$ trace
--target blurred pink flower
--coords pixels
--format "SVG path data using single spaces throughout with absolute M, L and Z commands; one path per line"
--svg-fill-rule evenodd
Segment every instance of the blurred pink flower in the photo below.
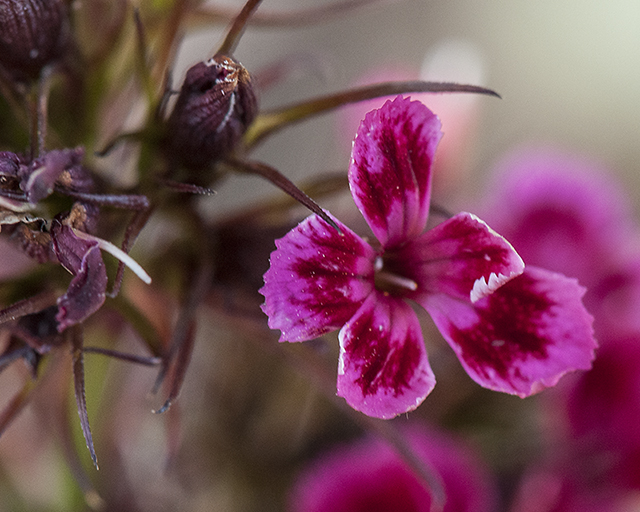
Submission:
M 599 342 L 640 331 L 640 317 L 636 314 L 640 303 L 640 251 L 636 240 L 640 240 L 640 231 L 632 216 L 629 197 L 611 172 L 582 156 L 546 146 L 532 146 L 514 150 L 499 163 L 488 186 L 481 209 L 482 217 L 509 240 L 528 265 L 536 265 L 577 278 L 587 289 L 584 300 L 586 307 L 595 316 L 594 325 Z
M 640 430 L 637 425 L 640 419 L 640 333 L 632 337 L 616 339 L 610 339 L 600 347 L 597 358 L 591 371 L 584 374 L 566 391 L 566 404 L 571 436 L 579 456 L 587 459 L 584 464 L 599 469 L 599 480 L 614 482 L 619 486 L 640 490 Z M 592 464 L 595 459 L 599 464 Z
M 301 472 L 292 489 L 289 502 L 289 512 L 429 512 L 434 498 L 431 490 L 426 488 L 392 447 L 379 439 L 365 438 L 349 445 L 340 446 L 324 454 Z M 415 426 L 403 431 L 416 457 L 432 468 L 442 482 L 446 498 L 443 512 L 487 512 L 493 509 L 494 490 L 485 468 L 469 449 L 445 434 Z
M 636 512 L 640 504 L 640 496 L 636 493 L 627 491 L 610 486 L 608 482 L 599 482 L 604 485 L 587 486 L 575 480 L 569 467 L 549 469 L 536 469 L 526 474 L 510 508 L 510 512 Z
M 532 146 L 514 150 L 499 163 L 487 187 L 481 212 L 490 224 L 510 241 L 526 263 L 575 277 L 588 288 L 600 275 L 602 269 L 609 266 L 617 252 L 611 249 L 626 244 L 633 226 L 629 199 L 610 171 L 581 156 L 545 146 Z

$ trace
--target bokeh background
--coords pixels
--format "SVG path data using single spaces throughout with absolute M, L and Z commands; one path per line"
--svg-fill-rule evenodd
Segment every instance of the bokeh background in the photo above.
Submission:
M 350 87 L 366 78 L 412 78 L 424 74 L 443 81 L 470 81 L 496 90 L 503 98 L 451 96 L 432 100 L 434 110 L 443 109 L 445 139 L 450 138 L 448 158 L 444 158 L 436 201 L 454 210 L 479 203 L 492 168 L 505 153 L 522 144 L 548 144 L 598 160 L 626 185 L 632 200 L 640 202 L 640 119 L 640 3 L 632 0 L 394 0 L 381 1 L 303 26 L 249 26 L 234 55 L 256 75 L 281 62 L 292 62 L 292 72 L 259 93 L 262 107 L 271 108 Z M 156 371 L 86 355 L 88 408 L 101 469 L 97 473 L 91 466 L 77 422 L 71 387 L 68 406 L 76 445 L 88 481 L 79 487 L 69 469 L 51 424 L 46 395 L 37 397 L 0 439 L 0 510 L 33 511 L 104 510 L 283 511 L 287 492 L 298 470 L 316 455 L 337 442 L 356 438 L 369 427 L 324 394 L 295 346 L 278 345 L 276 333 L 267 333 L 253 296 L 230 288 L 232 308 L 220 296 L 202 311 L 195 351 L 179 402 L 164 416 L 151 413 L 163 400 L 150 394 Z M 474 444 L 500 483 L 499 510 L 507 510 L 523 468 L 539 454 L 541 436 L 556 425 L 537 409 L 539 396 L 525 400 L 482 390 L 464 374 L 451 351 L 425 321 L 430 357 L 439 385 L 410 419 L 438 425 Z M 253 155 L 277 168 L 298 184 L 332 171 L 346 172 L 358 109 L 327 114 L 289 127 L 263 143 Z M 215 186 L 218 194 L 201 202 L 212 219 L 230 218 L 262 200 L 282 195 L 258 178 L 233 176 Z M 174 83 L 177 88 L 190 64 L 208 58 L 223 38 L 224 23 L 186 33 L 174 67 Z M 275 13 L 332 4 L 328 0 L 265 0 L 258 13 Z M 316 348 L 329 361 L 336 361 L 337 343 L 335 332 Z M 103 320 L 87 332 L 88 341 L 114 335 Z M 133 333 L 119 329 L 121 347 L 134 352 L 139 345 Z M 173 299 L 159 295 L 148 301 L 159 317 Z M 11 371 L 0 375 L 1 389 L 13 392 Z M 69 386 L 68 377 L 52 375 L 49 386 Z M 228 0 L 211 4 L 239 10 L 243 2 Z M 268 232 L 256 258 L 269 253 Z M 234 308 L 258 313 L 247 319 Z M 147 241 L 157 235 L 150 226 Z
M 476 138 L 468 142 L 475 152 L 468 164 L 469 187 L 479 184 L 487 170 L 503 153 L 522 143 L 546 142 L 585 153 L 605 162 L 631 186 L 637 173 L 640 149 L 637 143 L 640 85 L 640 5 L 632 0 L 592 1 L 455 1 L 397 1 L 381 2 L 312 26 L 287 29 L 248 28 L 236 56 L 252 71 L 287 58 L 307 59 L 308 67 L 262 94 L 263 106 L 277 106 L 315 94 L 332 92 L 353 84 L 374 70 L 387 68 L 421 71 L 425 59 L 450 42 L 466 45 L 465 57 L 448 74 L 440 65 L 439 80 L 470 78 L 479 73 L 464 68 L 480 66 L 481 84 L 501 93 L 503 100 L 481 98 Z M 260 154 L 292 177 L 308 176 L 324 170 L 342 168 L 348 160 L 349 143 L 337 152 L 335 148 L 336 116 L 329 115 L 293 127 L 267 143 Z M 187 66 L 213 50 L 223 31 L 203 30 L 186 39 L 178 66 Z M 327 1 L 264 1 L 261 11 L 282 10 L 322 5 Z M 221 197 L 219 208 L 228 208 Z

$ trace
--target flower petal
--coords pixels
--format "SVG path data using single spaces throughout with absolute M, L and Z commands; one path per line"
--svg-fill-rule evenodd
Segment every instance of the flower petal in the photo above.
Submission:
M 438 118 L 421 103 L 400 96 L 393 101 L 387 101 L 380 109 L 371 111 L 362 122 L 354 140 L 349 171 L 350 188 L 355 202 L 379 241 L 387 248 L 419 235 L 425 228 L 429 210 L 431 183 L 431 168 L 436 148 L 442 135 Z
M 597 343 L 593 337 L 592 318 L 583 306 L 581 299 L 585 291 L 575 280 L 546 270 L 528 266 L 524 273 L 473 305 L 454 300 L 447 296 L 424 296 L 420 302 L 429 312 L 443 335 L 455 351 L 468 374 L 483 387 L 524 397 L 556 384 L 560 377 L 571 370 L 590 369 Z
M 341 350 L 338 373 L 337 394 L 345 398 L 350 406 L 370 416 L 386 419 L 413 410 L 421 403 L 434 387 L 435 379 L 428 362 L 420 325 L 417 316 L 410 306 L 401 299 L 376 291 L 369 296 L 362 306 L 343 328 L 339 335 Z
M 376 254 L 370 246 L 350 229 L 334 219 L 340 228 L 340 232 L 315 215 L 306 219 L 276 243 L 277 250 L 270 255 L 271 266 L 264 276 L 265 285 L 259 292 L 266 298 L 262 309 L 269 318 L 268 326 L 282 331 L 280 341 L 306 341 L 341 327 L 357 310 L 373 289 L 374 261 Z
M 385 257 L 385 269 L 414 281 L 418 284 L 415 295 L 419 296 L 426 293 L 445 294 L 457 298 L 474 302 L 493 292 L 507 281 L 522 273 L 525 264 L 509 242 L 495 232 L 481 220 L 469 213 L 462 212 L 406 244 L 392 255 Z
M 62 265 L 74 275 L 66 293 L 58 298 L 58 313 L 56 317 L 59 333 L 67 328 L 83 321 L 98 310 L 105 300 L 107 281 L 106 269 L 97 242 L 84 240 L 76 236 L 70 227 L 54 222 L 51 231 L 55 254 Z

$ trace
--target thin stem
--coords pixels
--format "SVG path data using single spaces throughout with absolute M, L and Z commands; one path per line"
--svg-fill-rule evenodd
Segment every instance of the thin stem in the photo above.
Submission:
M 39 312 L 56 303 L 56 296 L 50 292 L 44 292 L 37 295 L 17 302 L 0 311 L 0 324 L 31 314 Z
M 262 0 L 248 0 L 241 11 L 234 20 L 223 42 L 215 54 L 232 55 L 236 48 L 245 29 L 247 23 L 251 16 Z
M 204 195 L 209 196 L 216 195 L 217 191 L 213 189 L 189 183 L 178 182 L 173 180 L 167 179 L 158 179 L 159 183 L 167 187 L 176 192 L 197 195 Z
M 352 89 L 320 97 L 260 114 L 246 132 L 244 139 L 247 149 L 251 148 L 267 136 L 289 125 L 315 115 L 329 111 L 348 104 L 376 98 L 401 94 L 425 92 L 434 93 L 474 93 L 488 95 L 500 98 L 499 94 L 492 90 L 478 86 L 445 82 L 406 81 L 404 82 L 386 82 Z
M 261 176 L 265 178 L 273 184 L 288 194 L 311 211 L 319 216 L 340 233 L 340 228 L 317 203 L 301 190 L 291 181 L 276 169 L 266 164 L 260 162 L 229 159 L 226 163 L 235 169 L 244 172 Z
M 138 72 L 143 90 L 147 98 L 148 104 L 153 104 L 154 98 L 154 88 L 150 73 L 147 66 L 148 60 L 147 41 L 144 26 L 140 14 L 139 8 L 135 8 L 133 12 L 136 32 L 137 46 L 136 56 L 138 61 Z
M 173 371 L 169 380 L 169 393 L 162 407 L 153 413 L 162 414 L 168 410 L 179 394 L 190 359 L 195 339 L 195 318 L 198 306 L 202 303 L 210 287 L 211 278 L 213 273 L 213 268 L 206 251 L 204 252 L 197 272 L 189 288 L 187 298 L 181 309 L 172 335 L 168 353 L 164 359 L 164 364 L 156 380 L 153 391 L 156 392 L 170 369 Z M 205 247 L 209 244 L 204 241 Z
M 136 212 L 128 225 L 125 232 L 124 239 L 122 243 L 122 251 L 128 255 L 138 236 L 148 221 L 153 211 L 150 207 L 146 209 L 137 211 Z M 114 298 L 118 295 L 124 276 L 125 262 L 120 260 L 118 266 L 112 290 L 108 294 L 109 298 Z
M 155 63 L 151 73 L 153 83 L 159 83 L 162 76 L 166 74 L 171 62 L 173 61 L 178 43 L 180 39 L 179 35 L 184 18 L 188 13 L 191 7 L 192 0 L 175 0 L 172 11 L 166 16 L 167 23 L 158 31 L 161 35 L 161 40 L 155 52 Z
M 35 120 L 32 127 L 35 131 L 32 135 L 31 146 L 32 158 L 36 158 L 42 155 L 46 146 L 46 135 L 48 112 L 48 101 L 51 82 L 51 78 L 53 71 L 53 66 L 47 66 L 42 69 L 40 74 L 37 86 L 37 96 L 35 102 L 33 115 L 35 115 Z
M 74 387 L 77 408 L 82 430 L 88 450 L 96 470 L 99 469 L 91 432 L 88 416 L 85 393 L 84 369 L 83 350 L 83 337 L 82 330 L 80 325 L 75 325 L 71 330 L 71 338 L 73 365 Z
M 96 194 L 73 191 L 62 187 L 55 186 L 54 189 L 57 193 L 68 196 L 81 201 L 93 204 L 134 211 L 141 211 L 149 209 L 151 205 L 147 197 L 143 195 L 131 194 Z
M 157 366 L 161 364 L 162 360 L 160 357 L 146 356 L 137 356 L 139 355 L 125 353 L 109 349 L 98 347 L 84 347 L 83 349 L 84 353 L 94 353 L 103 355 L 124 361 L 147 366 Z

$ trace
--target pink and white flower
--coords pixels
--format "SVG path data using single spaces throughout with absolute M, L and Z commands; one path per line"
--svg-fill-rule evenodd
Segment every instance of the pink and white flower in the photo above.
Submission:
M 315 215 L 306 219 L 277 242 L 261 293 L 265 296 L 264 312 L 268 315 L 270 328 L 282 330 L 280 341 L 306 341 L 339 328 L 340 349 L 337 391 L 354 408 L 374 417 L 389 418 L 416 408 L 434 387 L 436 380 L 429 365 L 418 317 L 406 299 L 425 307 L 471 377 L 484 387 L 525 397 L 555 383 L 566 371 L 590 368 L 595 346 L 590 316 L 580 302 L 584 291 L 576 282 L 561 275 L 535 268 L 524 272 L 524 262 L 509 243 L 477 217 L 464 211 L 425 232 L 429 212 L 433 159 L 441 135 L 439 119 L 421 103 L 399 97 L 365 116 L 354 141 L 348 177 L 353 198 L 378 241 L 370 243 L 335 219 L 340 232 Z

